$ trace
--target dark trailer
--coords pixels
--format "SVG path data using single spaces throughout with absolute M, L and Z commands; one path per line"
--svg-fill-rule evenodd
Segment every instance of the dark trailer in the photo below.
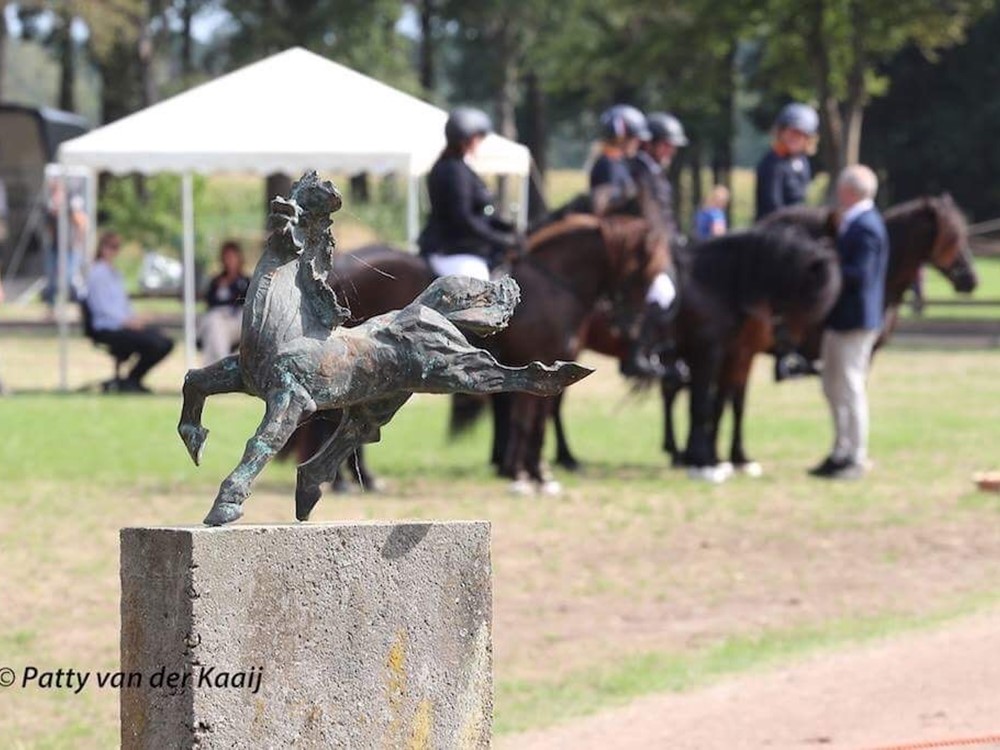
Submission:
M 36 108 L 11 104 L 0 104 L 0 175 L 7 203 L 7 237 L 0 240 L 0 273 L 5 278 L 9 275 L 35 276 L 43 273 L 47 210 L 45 166 L 55 160 L 59 144 L 89 131 L 89 125 L 85 119 L 75 114 L 48 108 Z

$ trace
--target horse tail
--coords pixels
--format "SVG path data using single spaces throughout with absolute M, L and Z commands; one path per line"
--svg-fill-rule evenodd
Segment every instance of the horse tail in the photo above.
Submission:
M 452 395 L 449 425 L 449 439 L 454 440 L 468 433 L 480 418 L 482 417 L 488 403 L 488 397 L 483 395 L 456 393 Z
M 506 327 L 520 299 L 520 289 L 512 277 L 504 277 L 496 281 L 485 281 L 464 277 L 452 276 L 437 279 L 416 299 L 416 303 L 434 309 L 461 330 L 481 336 L 494 334 Z

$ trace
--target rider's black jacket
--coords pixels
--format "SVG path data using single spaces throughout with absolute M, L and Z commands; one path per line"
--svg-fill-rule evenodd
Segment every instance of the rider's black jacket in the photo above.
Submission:
M 808 187 L 811 181 L 811 169 L 808 159 L 801 155 L 781 155 L 771 148 L 759 163 L 757 167 L 756 200 L 756 221 L 781 208 L 805 203 Z
M 493 198 L 483 182 L 459 155 L 443 155 L 434 165 L 426 179 L 430 202 L 430 215 L 418 241 L 421 254 L 470 254 L 489 259 L 494 253 L 497 246 L 508 247 L 515 243 L 514 234 L 499 228 L 503 225 L 488 214 L 492 208 Z

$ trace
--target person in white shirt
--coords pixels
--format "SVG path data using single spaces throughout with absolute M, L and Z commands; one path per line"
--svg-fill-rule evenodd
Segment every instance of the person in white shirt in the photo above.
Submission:
M 97 257 L 88 274 L 86 304 L 90 313 L 96 341 L 108 345 L 118 351 L 138 355 L 138 359 L 126 378 L 119 385 L 120 391 L 142 393 L 151 392 L 142 382 L 146 374 L 169 354 L 173 347 L 173 341 L 156 328 L 149 325 L 133 312 L 121 274 L 114 264 L 120 252 L 121 241 L 117 233 L 109 232 L 102 235 L 98 243 Z

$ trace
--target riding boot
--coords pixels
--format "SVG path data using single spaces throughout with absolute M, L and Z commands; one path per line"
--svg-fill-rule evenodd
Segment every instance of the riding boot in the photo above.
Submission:
M 774 376 L 775 382 L 781 382 L 785 380 L 819 374 L 813 363 L 796 350 L 796 344 L 792 341 L 790 332 L 785 324 L 779 320 L 774 327 L 775 349 L 775 363 Z

